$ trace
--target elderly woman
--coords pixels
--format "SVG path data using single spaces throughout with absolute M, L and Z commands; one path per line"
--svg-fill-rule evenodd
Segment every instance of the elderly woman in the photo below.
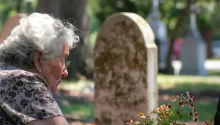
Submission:
M 74 47 L 79 40 L 79 36 L 75 34 L 76 29 L 71 24 L 62 22 L 46 14 L 34 13 L 26 17 L 21 19 L 19 25 L 13 29 L 9 37 L 0 44 L 0 78 L 0 125 L 25 125 L 23 124 L 31 125 L 66 125 L 68 124 L 55 100 L 51 94 L 57 91 L 57 87 L 61 82 L 61 78 L 68 76 L 67 68 L 70 63 L 65 60 L 69 54 L 70 49 Z

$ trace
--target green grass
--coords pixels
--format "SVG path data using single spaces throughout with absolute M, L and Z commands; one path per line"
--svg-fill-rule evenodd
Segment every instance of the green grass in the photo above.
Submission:
M 74 80 L 70 81 L 66 80 L 62 80 L 61 84 L 58 86 L 58 89 L 62 89 L 74 91 L 80 90 L 84 87 L 89 85 L 87 84 L 90 84 L 94 82 L 90 80 L 77 80 L 79 81 Z
M 61 109 L 64 115 L 70 117 L 80 119 L 84 119 L 89 120 L 93 119 L 94 116 L 93 113 L 94 115 L 93 110 L 93 103 L 79 104 L 81 103 L 72 103 L 67 105 L 63 105 L 62 104 Z
M 220 88 L 220 71 L 215 70 L 209 71 L 208 72 L 209 76 L 186 76 L 180 75 L 182 76 L 165 75 L 159 74 L 157 78 L 158 86 L 159 89 L 162 90 L 169 90 L 165 92 L 170 95 L 174 95 L 174 93 L 180 93 L 188 91 L 191 91 L 195 96 L 195 109 L 198 111 L 199 115 L 199 120 L 202 121 L 211 121 L 211 123 L 214 119 L 214 116 L 216 112 L 217 104 L 217 102 L 208 100 L 210 101 L 205 100 L 201 101 L 202 100 L 197 101 L 196 99 L 198 95 L 199 97 L 201 92 L 202 93 L 206 95 L 204 96 L 210 97 L 209 93 L 215 93 L 219 92 Z M 163 102 L 165 101 L 161 102 L 160 100 L 159 104 L 163 104 L 163 103 L 167 104 L 168 102 L 169 101 Z
M 75 104 L 73 103 L 67 106 L 62 106 L 61 108 L 64 115 L 69 116 L 74 118 L 83 119 L 92 120 L 94 118 L 93 109 L 93 105 L 92 103 L 86 104 L 81 104 L 77 103 Z M 197 110 L 199 118 L 199 121 L 213 121 L 216 110 L 216 108 L 217 104 L 214 102 L 202 102 L 195 101 L 195 109 Z M 171 103 L 170 101 L 159 101 L 159 105 Z M 193 121 L 192 119 L 191 121 Z
M 72 104 L 67 106 L 63 106 L 62 109 L 63 113 L 66 114 L 67 114 L 81 113 L 83 114 L 81 115 L 86 117 L 91 115 L 91 111 L 93 111 L 91 109 L 93 108 L 93 104 L 89 103 L 91 104 Z
M 204 103 L 199 102 L 195 102 L 195 108 L 198 112 L 199 120 L 202 121 L 214 121 L 214 116 L 216 112 L 217 104 L 218 103 L 212 102 L 202 102 Z
M 75 104 L 73 103 L 67 106 L 61 106 L 62 112 L 65 114 L 63 115 L 69 116 L 74 118 L 83 119 L 92 120 L 94 117 L 93 105 L 92 103 L 86 104 L 81 104 L 77 103 Z M 195 109 L 197 110 L 199 118 L 199 121 L 213 121 L 216 110 L 216 108 L 217 104 L 214 102 L 202 102 L 195 101 Z M 170 101 L 159 101 L 159 105 L 171 103 Z M 193 121 L 192 119 L 191 121 Z
M 209 75 L 210 76 L 190 76 L 178 75 L 180 76 L 168 75 L 158 74 L 157 79 L 158 88 L 162 90 L 169 90 L 172 92 L 180 92 L 191 91 L 194 93 L 196 93 L 204 91 L 219 91 L 220 89 L 220 71 L 211 70 L 213 71 L 208 71 Z M 68 90 L 79 90 L 90 83 L 94 82 L 92 81 L 82 81 L 84 80 L 78 81 L 71 81 L 63 80 L 61 85 L 59 85 L 59 88 L 62 88 Z
M 212 102 L 202 102 L 195 100 L 194 105 L 194 106 L 198 113 L 198 119 L 199 117 L 198 121 L 208 121 L 212 122 L 214 120 L 214 116 L 216 112 L 217 104 L 218 103 Z M 169 104 L 173 104 L 169 101 L 159 101 L 159 105 L 165 104 L 166 106 L 169 102 Z M 182 121 L 187 121 L 189 122 L 194 120 L 189 120 L 191 121 L 185 120 Z
M 220 76 L 220 71 L 218 70 L 209 70 L 208 72 L 209 76 Z
M 94 117 L 93 104 L 91 103 L 87 104 L 71 103 L 70 105 L 66 106 L 61 106 L 62 112 L 65 114 L 63 115 L 69 116 L 74 118 L 83 119 L 92 120 Z M 216 110 L 216 108 L 217 104 L 214 102 L 203 102 L 195 101 L 195 109 L 197 110 L 199 118 L 199 121 L 213 121 Z M 159 101 L 159 105 L 171 103 L 170 101 Z M 193 121 L 192 119 L 191 121 Z
M 158 86 L 159 89 L 166 90 L 170 90 L 174 92 L 181 92 L 190 91 L 194 93 L 196 93 L 204 91 L 219 91 L 220 89 L 220 77 L 218 76 L 179 76 L 167 75 L 163 75 L 159 74 L 157 78 Z

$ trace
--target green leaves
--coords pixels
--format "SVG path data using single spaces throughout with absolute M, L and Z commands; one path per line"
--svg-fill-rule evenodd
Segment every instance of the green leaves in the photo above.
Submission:
M 184 119 L 196 121 L 198 120 L 198 112 L 195 110 L 194 105 L 194 97 L 191 93 L 187 91 L 186 94 L 180 94 L 176 95 L 175 100 L 173 97 L 171 101 L 173 102 L 172 104 L 164 105 L 164 104 L 157 108 L 153 108 L 155 109 L 150 113 L 155 116 L 156 114 L 156 118 L 148 116 L 146 116 L 142 113 L 141 113 L 137 116 L 139 119 L 139 121 L 133 122 L 133 120 L 129 120 L 129 122 L 127 122 L 127 125 L 167 125 L 186 125 L 184 124 L 180 124 L 180 121 Z
M 27 7 L 26 2 L 23 0 L 0 0 L 0 19 L 1 17 L 0 24 L 0 30 L 2 29 L 3 25 L 8 18 L 17 14 L 18 13 L 25 13 L 27 10 L 26 11 Z M 37 0 L 33 0 L 33 8 L 37 8 L 36 7 Z M 34 9 L 33 10 L 34 12 Z

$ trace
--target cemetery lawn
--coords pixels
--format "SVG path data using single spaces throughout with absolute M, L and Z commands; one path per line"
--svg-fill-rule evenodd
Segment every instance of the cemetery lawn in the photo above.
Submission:
M 185 93 L 186 91 L 190 91 L 195 97 L 195 107 L 198 112 L 199 116 L 199 121 L 208 121 L 212 122 L 213 121 L 216 110 L 218 97 L 220 94 L 220 76 L 218 76 L 219 71 L 218 73 L 217 71 L 217 75 L 201 76 L 181 76 L 167 75 L 159 74 L 157 78 L 159 93 L 159 104 L 166 104 L 171 103 L 170 98 L 180 93 Z M 83 119 L 88 121 L 92 121 L 94 117 L 93 114 L 93 105 L 92 100 L 85 103 L 85 102 L 81 103 L 77 102 L 75 103 L 67 99 L 70 103 L 65 103 L 69 105 L 61 105 L 61 108 L 64 114 L 69 117 L 71 116 L 78 119 Z M 64 89 L 68 91 L 79 91 L 84 87 L 89 85 L 92 84 L 94 85 L 93 81 L 77 81 L 73 82 L 67 81 L 63 81 L 63 82 L 59 88 L 60 89 Z
M 182 76 L 164 75 L 160 74 L 157 78 L 158 88 L 163 91 L 167 91 L 167 94 L 176 94 L 180 92 L 184 92 L 189 91 L 193 93 L 195 95 L 199 94 L 203 94 L 205 96 L 210 96 L 208 93 L 210 93 L 210 92 L 215 95 L 214 92 L 216 92 L 217 96 L 220 89 L 220 76 Z M 208 92 L 207 93 L 203 93 L 206 92 Z
M 72 118 L 85 121 L 92 121 L 94 119 L 93 110 L 93 103 L 86 103 L 82 104 L 78 103 L 72 103 L 68 105 L 62 105 L 61 108 L 64 115 L 69 118 Z
M 61 108 L 65 116 L 69 118 L 80 119 L 80 120 L 90 122 L 88 121 L 93 121 L 94 117 L 93 112 L 93 103 L 83 104 L 76 103 L 76 104 L 73 103 L 67 106 L 61 106 Z M 199 121 L 208 121 L 213 122 L 215 113 L 216 111 L 217 102 L 207 101 L 198 101 L 196 100 L 194 104 L 195 104 L 195 109 L 198 111 Z M 171 103 L 170 101 L 166 101 L 160 100 L 159 103 L 159 105 Z M 192 122 L 193 120 L 189 121 L 186 122 Z
M 206 121 L 213 122 L 214 120 L 214 116 L 216 111 L 217 103 L 218 102 L 214 102 L 203 100 L 205 101 L 198 100 L 200 101 L 195 100 L 194 105 L 196 106 L 194 106 L 198 113 L 198 121 L 202 121 L 202 122 Z M 160 99 L 159 104 L 159 105 L 166 104 L 166 105 L 169 104 L 173 104 L 169 101 L 161 101 Z M 193 120 L 188 121 L 186 120 L 182 120 L 185 122 L 193 122 Z

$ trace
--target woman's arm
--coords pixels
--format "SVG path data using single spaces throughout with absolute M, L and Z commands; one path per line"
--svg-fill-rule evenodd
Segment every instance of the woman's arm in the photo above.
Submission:
M 53 117 L 41 120 L 35 120 L 27 123 L 27 125 L 69 125 L 69 124 L 64 117 L 60 116 L 55 116 L 57 117 Z

